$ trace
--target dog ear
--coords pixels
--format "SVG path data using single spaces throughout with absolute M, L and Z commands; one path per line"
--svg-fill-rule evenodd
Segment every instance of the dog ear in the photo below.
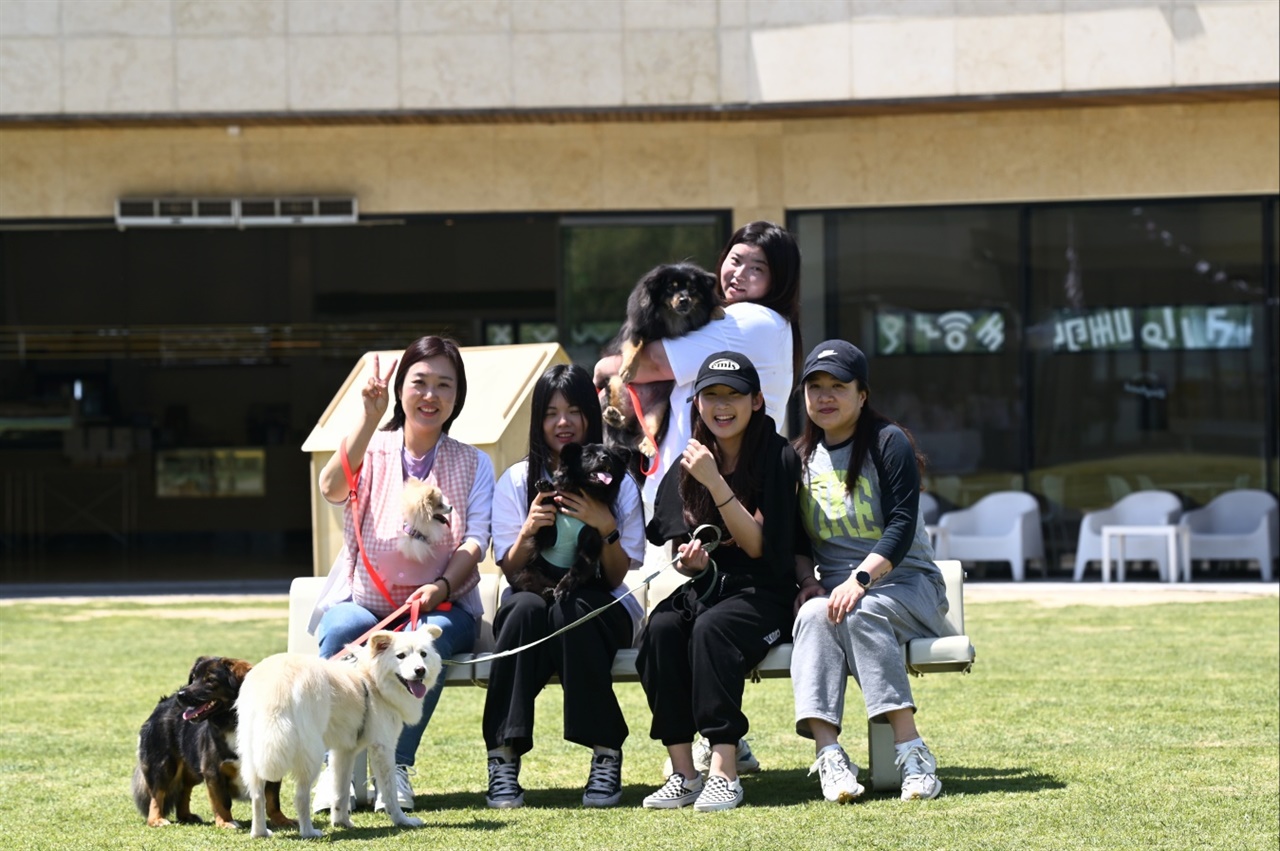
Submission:
M 252 667 L 251 663 L 242 659 L 224 657 L 223 661 L 236 679 L 242 680 Z
M 393 632 L 387 631 L 380 631 L 374 633 L 370 638 L 368 644 L 371 656 L 375 657 L 386 651 L 391 647 L 395 637 Z
M 425 631 L 432 636 L 433 640 L 440 637 L 444 631 L 440 627 L 434 624 L 427 624 L 420 629 Z
M 197 658 L 190 669 L 189 676 L 189 682 L 193 681 L 199 669 L 211 662 L 215 661 L 219 657 L 207 656 L 202 656 Z

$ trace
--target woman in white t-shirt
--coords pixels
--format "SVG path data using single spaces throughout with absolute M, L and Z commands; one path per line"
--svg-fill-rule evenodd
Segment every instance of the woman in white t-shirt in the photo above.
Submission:
M 716 266 L 720 292 L 726 305 L 726 316 L 682 337 L 645 344 L 637 361 L 636 383 L 670 380 L 676 382 L 669 398 L 669 423 L 659 449 L 657 471 L 645 480 L 643 493 L 646 510 L 651 514 L 657 487 L 664 474 L 676 467 L 692 431 L 689 402 L 692 385 L 704 360 L 715 352 L 727 350 L 745 353 L 758 368 L 767 413 L 777 424 L 785 421 L 786 406 L 802 361 L 799 321 L 800 254 L 794 238 L 786 229 L 767 221 L 755 221 L 738 229 L 724 246 Z M 620 355 L 603 357 L 596 365 L 594 379 L 598 388 L 620 369 Z

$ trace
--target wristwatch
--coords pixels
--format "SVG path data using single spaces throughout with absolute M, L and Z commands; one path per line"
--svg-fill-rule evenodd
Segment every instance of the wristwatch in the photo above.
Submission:
M 620 530 L 615 526 L 615 529 L 603 539 L 605 545 L 610 545 L 618 541 L 620 537 Z
M 870 572 L 863 570 L 857 570 L 854 575 L 855 582 L 860 585 L 863 589 L 867 589 L 873 584 L 874 580 Z

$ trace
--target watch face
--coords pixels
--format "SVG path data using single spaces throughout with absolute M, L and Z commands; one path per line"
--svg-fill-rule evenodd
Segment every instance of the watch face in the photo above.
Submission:
M 864 588 L 870 587 L 872 581 L 871 575 L 868 571 L 860 570 L 855 573 L 855 581 Z

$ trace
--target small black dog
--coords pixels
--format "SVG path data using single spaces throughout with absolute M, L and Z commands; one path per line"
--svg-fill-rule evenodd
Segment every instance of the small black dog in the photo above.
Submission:
M 149 827 L 168 825 L 167 816 L 175 812 L 179 823 L 202 823 L 201 818 L 190 811 L 190 796 L 195 785 L 205 782 L 218 828 L 237 828 L 230 809 L 233 797 L 243 797 L 238 784 L 238 760 L 233 738 L 237 723 L 235 704 L 243 679 L 252 666 L 246 660 L 206 656 L 195 660 L 186 686 L 160 700 L 139 732 L 138 761 L 131 784 L 135 803 Z M 267 783 L 267 807 L 272 823 L 278 826 L 297 826 L 280 812 L 280 783 Z
M 638 281 L 628 299 L 626 319 L 618 335 L 606 349 L 606 354 L 622 354 L 620 370 L 609 382 L 607 404 L 603 411 L 608 443 L 612 446 L 624 446 L 650 457 L 656 455 L 657 449 L 644 435 L 624 387 L 635 378 L 637 358 L 646 343 L 682 336 L 726 315 L 717 292 L 715 276 L 693 263 L 677 263 L 657 266 Z M 651 432 L 660 441 L 666 428 L 668 399 L 674 382 L 646 382 L 635 387 L 641 399 L 642 415 Z
M 600 574 L 599 559 L 605 543 L 598 530 L 560 511 L 555 524 L 539 529 L 535 537 L 538 553 L 511 581 L 513 589 L 538 593 L 548 600 L 561 600 L 569 593 L 582 587 L 594 586 L 606 591 L 612 589 Z M 559 467 L 553 475 L 551 482 L 541 481 L 536 486 L 542 492 L 556 491 L 586 495 L 612 508 L 627 473 L 628 452 L 598 444 L 568 444 L 561 450 Z M 575 535 L 572 560 L 567 567 L 548 560 L 562 535 Z

